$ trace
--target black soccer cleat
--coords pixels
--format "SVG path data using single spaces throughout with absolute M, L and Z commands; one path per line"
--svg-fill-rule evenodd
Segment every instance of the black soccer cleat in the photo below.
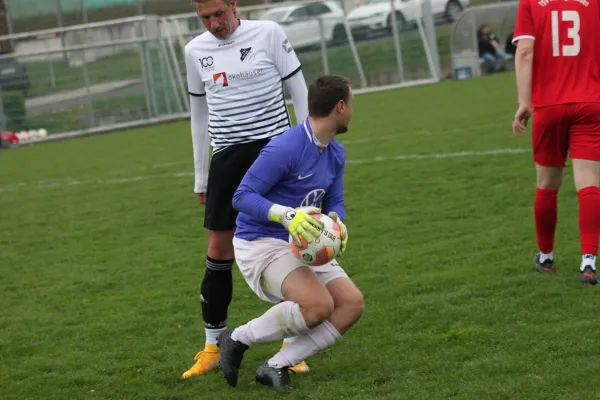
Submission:
M 228 384 L 233 387 L 237 385 L 239 369 L 242 362 L 244 353 L 249 347 L 243 343 L 233 340 L 228 331 L 223 331 L 218 338 L 218 346 L 220 349 L 220 361 L 221 369 Z
M 585 284 L 588 284 L 595 285 L 598 283 L 598 279 L 596 275 L 596 271 L 590 266 L 586 266 L 583 271 L 580 272 L 580 281 Z
M 266 386 L 278 389 L 283 389 L 292 388 L 292 384 L 291 380 L 289 376 L 288 368 L 277 368 L 268 366 L 266 362 L 258 368 L 256 375 L 256 382 Z
M 554 260 L 552 259 L 546 259 L 542 264 L 540 261 L 540 257 L 541 253 L 537 253 L 535 257 L 534 258 L 534 269 L 535 269 L 539 272 L 554 272 Z

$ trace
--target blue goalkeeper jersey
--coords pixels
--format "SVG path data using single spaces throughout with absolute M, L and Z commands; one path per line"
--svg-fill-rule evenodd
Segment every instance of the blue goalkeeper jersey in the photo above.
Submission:
M 267 237 L 288 241 L 289 233 L 281 224 L 269 221 L 268 213 L 273 203 L 294 208 L 303 207 L 319 207 L 325 215 L 334 210 L 343 222 L 346 213 L 344 202 L 343 176 L 345 168 L 345 148 L 333 138 L 325 147 L 320 146 L 314 136 L 308 119 L 289 129 L 281 135 L 272 139 L 262 150 L 257 159 L 246 173 L 233 197 L 233 206 L 239 212 L 236 222 L 237 228 L 235 233 L 236 237 L 248 240 Z

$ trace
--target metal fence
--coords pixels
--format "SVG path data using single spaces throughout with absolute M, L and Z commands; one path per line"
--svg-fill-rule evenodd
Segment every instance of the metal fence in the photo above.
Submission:
M 39 139 L 39 132 L 50 133 L 43 141 L 76 136 L 189 117 L 189 109 L 183 48 L 188 41 L 203 31 L 202 25 L 194 12 L 167 17 L 143 16 L 0 37 L 0 42 L 10 41 L 16 49 L 14 53 L 0 56 L 0 126 L 3 131 L 18 132 L 24 143 Z M 307 82 L 322 73 L 337 73 L 351 78 L 358 93 L 436 82 L 440 79 L 439 57 L 431 13 L 427 2 L 418 15 L 426 16 L 407 23 L 401 30 L 394 23 L 374 38 L 361 38 L 360 25 L 344 16 L 280 23 L 297 50 Z M 256 8 L 241 8 L 239 12 L 248 14 L 256 12 Z
M 156 17 L 136 17 L 128 19 L 64 28 L 56 35 L 47 35 L 49 39 L 41 41 L 34 39 L 44 32 L 18 34 L 11 37 L 19 51 L 0 56 L 0 62 L 3 66 L 0 81 L 0 105 L 4 117 L 0 120 L 3 130 L 9 130 L 31 138 L 34 132 L 42 129 L 50 134 L 70 132 L 74 135 L 134 124 L 143 121 L 152 121 L 184 115 L 189 111 L 184 94 L 187 90 L 175 62 L 175 49 L 169 46 L 169 42 L 162 39 L 162 20 Z
M 92 22 L 98 22 L 149 14 L 161 15 L 185 12 L 189 11 L 192 7 L 190 0 L 42 0 L 0 0 L 6 11 L 7 34 L 31 31 L 31 27 L 35 25 L 37 29 L 47 29 L 58 28 Z
M 37 0 L 0 0 L 0 10 L 2 6 L 6 12 L 6 26 L 2 30 L 3 19 L 0 14 L 0 34 L 9 34 L 30 31 L 34 25 L 37 29 L 51 29 L 92 22 L 99 22 L 114 19 L 145 15 L 155 15 L 164 16 L 191 11 L 191 0 Z M 238 0 L 238 6 L 244 7 L 271 3 L 275 4 L 282 3 L 282 0 Z M 365 4 L 368 0 L 337 0 L 347 12 L 359 3 Z M 500 2 L 505 0 L 477 0 L 477 4 Z
M 435 68 L 437 53 L 426 40 L 425 31 L 427 24 L 423 21 L 411 21 L 416 25 L 407 28 L 401 32 L 396 29 L 383 30 L 375 37 L 367 38 L 358 32 L 357 27 L 342 14 L 336 17 L 300 18 L 289 21 L 278 21 L 292 44 L 303 66 L 303 71 L 306 80 L 310 81 L 320 74 L 338 73 L 350 77 L 356 88 L 364 90 L 380 86 L 392 86 L 406 84 L 411 82 L 438 78 L 439 72 Z M 175 33 L 177 44 L 181 47 L 205 29 L 194 12 L 164 18 L 171 32 Z M 262 15 L 260 8 L 256 7 L 246 11 L 246 15 Z M 184 67 L 183 54 L 178 62 Z
M 6 11 L 6 24 L 5 31 L 2 31 L 2 16 L 0 16 L 0 34 L 7 34 L 27 32 L 34 26 L 38 29 L 51 29 L 93 22 L 98 22 L 144 15 L 170 15 L 187 12 L 193 10 L 192 1 L 188 0 L 43 0 L 0 0 L 0 7 Z M 237 6 L 263 5 L 269 3 L 276 3 L 281 0 L 239 0 Z

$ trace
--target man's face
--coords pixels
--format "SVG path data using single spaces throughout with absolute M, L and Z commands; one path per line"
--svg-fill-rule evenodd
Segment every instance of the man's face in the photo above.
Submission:
M 338 115 L 338 123 L 336 131 L 336 134 L 342 134 L 347 132 L 353 114 L 354 96 L 352 89 L 350 89 L 349 94 L 348 101 L 346 102 L 343 101 L 339 103 L 337 107 Z
M 231 0 L 231 4 L 227 4 L 224 0 L 201 0 L 194 3 L 199 17 L 207 30 L 213 34 L 217 38 L 223 40 L 227 38 L 231 33 L 236 21 L 235 13 L 236 11 L 236 5 L 235 0 Z

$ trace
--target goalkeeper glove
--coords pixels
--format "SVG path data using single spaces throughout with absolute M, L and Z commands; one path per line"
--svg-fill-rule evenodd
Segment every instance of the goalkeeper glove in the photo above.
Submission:
M 331 211 L 328 215 L 331 219 L 335 221 L 340 227 L 341 231 L 341 246 L 339 255 L 342 256 L 345 251 L 347 246 L 348 236 L 347 229 L 345 225 L 341 220 L 335 211 Z
M 280 223 L 291 235 L 294 242 L 297 246 L 301 246 L 301 242 L 299 236 L 301 236 L 309 243 L 313 242 L 314 238 L 320 236 L 323 223 L 308 215 L 322 212 L 319 208 L 313 207 L 298 208 L 296 209 L 275 204 L 270 208 L 268 217 L 271 221 Z

